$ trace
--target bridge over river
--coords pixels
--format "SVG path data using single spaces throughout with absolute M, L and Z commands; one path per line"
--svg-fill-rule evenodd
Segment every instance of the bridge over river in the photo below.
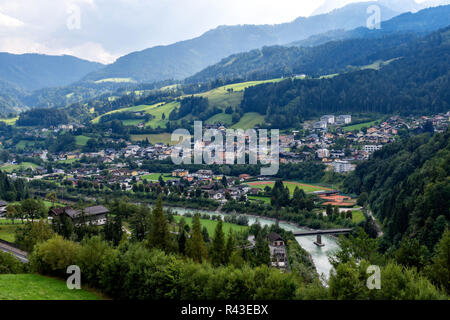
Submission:
M 322 235 L 333 235 L 346 234 L 350 233 L 354 230 L 352 229 L 330 229 L 326 230 L 310 230 L 306 231 L 294 232 L 293 233 L 295 237 L 310 236 L 317 236 L 317 240 L 316 240 L 315 244 L 320 247 L 325 246 L 322 242 Z

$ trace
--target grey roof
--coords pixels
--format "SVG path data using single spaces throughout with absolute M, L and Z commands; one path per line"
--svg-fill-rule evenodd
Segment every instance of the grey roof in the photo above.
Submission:
M 0 206 L 7 206 L 8 204 L 8 202 L 1 200 L 0 201 Z
M 93 216 L 98 215 L 105 214 L 109 213 L 109 210 L 103 206 L 99 205 L 101 206 L 95 206 L 86 208 L 82 211 L 83 210 L 78 210 L 70 209 L 66 210 L 66 214 L 73 219 L 79 217 L 84 211 L 85 216 Z

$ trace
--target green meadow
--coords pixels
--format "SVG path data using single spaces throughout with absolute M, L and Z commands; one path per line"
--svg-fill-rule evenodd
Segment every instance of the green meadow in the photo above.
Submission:
M 218 221 L 214 220 L 200 219 L 200 224 L 201 222 L 202 227 L 206 227 L 211 238 L 212 236 L 213 238 L 215 231 L 216 227 L 218 223 Z M 249 227 L 223 222 L 223 230 L 225 234 L 229 234 L 228 233 L 231 228 L 234 232 L 240 232 L 245 230 Z M 193 218 L 185 217 L 184 218 L 186 222 L 189 226 L 192 226 L 192 222 Z M 177 223 L 181 220 L 182 216 L 174 216 L 175 220 Z
M 241 129 L 245 130 L 254 128 L 256 126 L 264 123 L 264 116 L 258 113 L 252 113 L 254 112 L 250 113 L 245 113 L 243 117 L 240 120 L 240 121 L 232 126 L 233 129 Z
M 101 296 L 95 293 L 83 289 L 79 290 L 69 290 L 65 282 L 61 280 L 42 276 L 35 274 L 4 274 L 0 276 L 0 300 L 102 300 Z

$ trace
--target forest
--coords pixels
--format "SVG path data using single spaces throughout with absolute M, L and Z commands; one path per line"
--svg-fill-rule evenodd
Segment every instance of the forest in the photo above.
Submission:
M 369 161 L 359 164 L 354 172 L 344 179 L 344 187 L 347 192 L 359 194 L 364 198 L 377 218 L 382 222 L 385 233 L 384 242 L 385 250 L 392 245 L 397 246 L 403 239 L 416 239 L 420 245 L 424 245 L 431 253 L 435 246 L 450 223 L 450 182 L 449 178 L 450 170 L 450 129 L 444 133 L 432 135 L 428 133 L 411 137 L 407 137 L 376 152 Z

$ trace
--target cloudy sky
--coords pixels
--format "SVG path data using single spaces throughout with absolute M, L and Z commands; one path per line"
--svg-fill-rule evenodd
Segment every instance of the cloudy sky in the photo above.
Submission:
M 307 16 L 339 7 L 351 2 L 360 2 L 364 0 L 180 0 L 0 0 L 0 52 L 22 53 L 71 54 L 89 60 L 110 63 L 120 56 L 133 51 L 140 50 L 157 45 L 162 45 L 199 36 L 206 31 L 221 25 L 278 23 L 290 21 L 300 16 Z

